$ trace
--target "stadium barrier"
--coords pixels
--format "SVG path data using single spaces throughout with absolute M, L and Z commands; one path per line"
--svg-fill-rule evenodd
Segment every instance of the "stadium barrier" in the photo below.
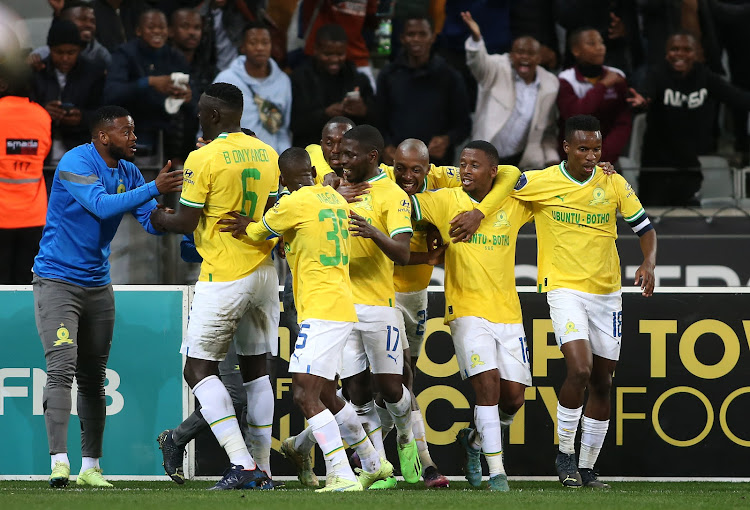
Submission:
M 613 315 L 613 328 L 622 328 L 623 346 L 612 393 L 612 411 L 608 436 L 597 466 L 604 478 L 704 479 L 742 479 L 748 475 L 742 459 L 747 458 L 750 436 L 747 421 L 750 399 L 750 299 L 748 288 L 660 288 L 652 298 L 642 298 L 637 289 L 624 288 L 622 322 Z M 194 406 L 181 377 L 181 360 L 177 352 L 186 324 L 191 289 L 184 286 L 115 286 L 117 318 L 107 381 L 108 421 L 105 436 L 105 471 L 114 478 L 163 478 L 155 436 L 162 430 L 176 425 Z M 10 340 L 0 368 L 0 433 L 9 440 L 0 461 L 0 478 L 43 478 L 48 475 L 49 461 L 41 405 L 44 359 L 34 324 L 33 301 L 29 287 L 0 287 L 0 319 Z M 564 376 L 564 363 L 553 336 L 545 298 L 530 287 L 519 287 L 534 385 L 526 390 L 526 401 L 505 437 L 505 463 L 510 477 L 548 477 L 554 475 L 556 395 Z M 427 436 L 434 460 L 445 475 L 460 476 L 459 454 L 453 443 L 457 431 L 471 423 L 473 396 L 469 383 L 460 379 L 448 328 L 443 323 L 444 298 L 442 288 L 431 287 L 424 345 L 418 364 L 415 393 L 426 417 Z M 286 327 L 280 327 L 280 354 L 273 384 L 276 403 L 272 447 L 277 450 L 283 437 L 300 432 L 306 423 L 293 404 L 287 364 L 294 343 Z M 217 476 L 226 465 L 226 458 L 209 432 L 198 438 L 186 461 L 187 475 Z M 275 451 L 271 460 L 275 477 L 293 476 L 292 467 Z M 75 465 L 78 454 L 76 418 L 70 424 L 70 455 Z M 396 458 L 393 434 L 386 441 L 389 454 Z M 315 461 L 322 469 L 322 457 L 318 451 Z

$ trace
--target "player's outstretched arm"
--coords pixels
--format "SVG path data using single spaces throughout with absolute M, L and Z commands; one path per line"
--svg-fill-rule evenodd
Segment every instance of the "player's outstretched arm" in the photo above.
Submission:
M 356 237 L 362 237 L 372 239 L 379 248 L 392 260 L 399 265 L 408 265 L 410 257 L 410 244 L 411 234 L 406 232 L 400 233 L 395 235 L 391 238 L 372 225 L 367 222 L 365 218 L 353 212 L 350 212 L 350 224 L 349 231 Z
M 636 270 L 634 285 L 640 285 L 642 291 L 642 295 L 648 297 L 652 295 L 655 287 L 655 278 L 654 274 L 657 246 L 657 239 L 655 230 L 652 229 L 640 237 L 640 244 L 644 259 L 643 264 Z

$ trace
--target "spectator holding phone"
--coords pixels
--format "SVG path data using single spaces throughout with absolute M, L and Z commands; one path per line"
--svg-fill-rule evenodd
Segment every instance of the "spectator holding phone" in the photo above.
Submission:
M 319 142 L 321 130 L 330 119 L 337 116 L 348 117 L 358 124 L 371 122 L 374 100 L 374 94 L 368 77 L 358 71 L 354 63 L 346 59 L 348 35 L 342 26 L 335 24 L 321 26 L 316 35 L 313 56 L 296 69 L 292 76 L 292 95 L 293 99 L 291 121 L 294 145 L 300 147 Z
M 44 107 L 52 118 L 52 137 L 53 143 L 50 157 L 52 161 L 57 161 L 67 151 L 90 140 L 88 125 L 91 114 L 100 106 L 105 77 L 105 69 L 102 64 L 91 61 L 79 55 L 86 44 L 74 22 L 61 18 L 54 21 L 48 33 L 49 56 L 43 60 L 45 66 L 40 70 L 34 71 L 33 76 L 31 99 Z

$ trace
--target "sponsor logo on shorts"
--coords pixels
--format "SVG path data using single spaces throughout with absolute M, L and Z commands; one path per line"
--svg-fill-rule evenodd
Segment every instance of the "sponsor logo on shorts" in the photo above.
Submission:
M 575 332 L 578 332 L 575 325 L 572 321 L 569 320 L 566 324 L 565 327 L 565 335 Z
M 471 368 L 476 368 L 476 367 L 481 365 L 485 365 L 485 364 L 481 359 L 479 354 L 472 354 L 471 359 L 470 357 L 471 363 L 470 369 Z

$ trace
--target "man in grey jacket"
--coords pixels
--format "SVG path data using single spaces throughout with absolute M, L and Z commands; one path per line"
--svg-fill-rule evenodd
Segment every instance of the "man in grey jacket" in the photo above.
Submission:
M 557 109 L 556 101 L 559 85 L 557 77 L 539 66 L 540 56 L 540 44 L 534 38 L 523 36 L 513 41 L 512 49 L 508 54 L 496 55 L 488 54 L 478 25 L 469 12 L 463 12 L 462 17 L 471 33 L 465 44 L 467 65 L 479 84 L 476 112 L 472 132 L 472 139 L 487 140 L 496 147 L 500 156 L 500 163 L 518 166 L 524 169 L 543 168 L 558 162 L 556 128 Z

